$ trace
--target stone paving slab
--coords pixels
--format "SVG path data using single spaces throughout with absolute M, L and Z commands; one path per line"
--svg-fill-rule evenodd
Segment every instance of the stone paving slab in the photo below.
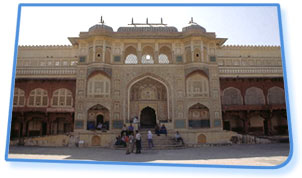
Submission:
M 143 150 L 141 154 L 134 154 L 126 155 L 124 150 L 116 150 L 104 148 L 99 148 L 95 147 L 91 148 L 57 147 L 24 147 L 14 146 L 10 147 L 8 158 L 29 159 L 39 159 L 62 160 L 81 160 L 104 161 L 138 162 L 155 163 L 198 164 L 240 165 L 261 166 L 275 166 L 281 164 L 287 159 L 289 152 L 289 143 L 279 143 L 277 144 L 234 145 L 226 146 L 191 148 L 176 150 Z

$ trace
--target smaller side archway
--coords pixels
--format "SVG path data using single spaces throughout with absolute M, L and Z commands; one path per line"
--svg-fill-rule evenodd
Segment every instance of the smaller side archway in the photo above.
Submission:
M 110 113 L 108 109 L 105 107 L 99 104 L 93 106 L 88 110 L 87 125 L 87 130 L 109 130 Z
M 189 128 L 210 128 L 210 113 L 208 108 L 202 104 L 198 103 L 196 104 L 195 104 L 189 108 L 188 121 Z

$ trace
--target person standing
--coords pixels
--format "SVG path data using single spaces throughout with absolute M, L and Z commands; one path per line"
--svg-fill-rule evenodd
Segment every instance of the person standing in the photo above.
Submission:
M 128 127 L 127 133 L 129 133 L 126 135 L 131 135 L 129 134 L 133 133 L 134 128 L 133 127 L 131 123 L 130 124 Z
M 134 129 L 135 130 L 139 130 L 139 122 L 138 117 L 134 117 L 133 121 Z
M 148 133 L 147 138 L 148 136 L 148 144 L 150 150 L 154 145 L 153 146 L 153 141 L 152 136 L 153 136 L 151 131 L 149 129 Z
M 127 135 L 123 138 L 125 138 L 126 148 L 126 154 L 130 154 L 130 150 L 129 137 Z
M 133 153 L 135 140 L 134 135 L 133 133 L 129 135 L 129 150 L 130 148 L 129 152 L 132 153 Z
M 132 132 L 129 136 L 129 138 L 127 135 L 127 149 L 126 154 L 129 154 L 133 152 L 134 137 Z
M 138 130 L 136 132 L 136 154 L 140 154 L 141 152 L 141 136 Z

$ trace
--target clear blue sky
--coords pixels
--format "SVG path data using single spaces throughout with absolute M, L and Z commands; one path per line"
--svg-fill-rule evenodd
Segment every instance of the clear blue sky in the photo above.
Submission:
M 209 32 L 215 32 L 217 37 L 228 38 L 225 44 L 232 45 L 280 45 L 279 34 L 279 29 L 277 11 L 276 7 L 23 7 L 21 17 L 20 36 L 19 45 L 69 45 L 68 37 L 77 37 L 80 31 L 88 31 L 89 28 L 99 22 L 101 16 L 103 16 L 106 25 L 110 26 L 116 31 L 119 27 L 128 25 L 133 17 L 135 22 L 145 22 L 148 16 L 149 22 L 160 22 L 160 17 L 170 26 L 176 26 L 180 32 L 183 26 L 187 26 L 191 16 L 199 24 L 205 28 Z

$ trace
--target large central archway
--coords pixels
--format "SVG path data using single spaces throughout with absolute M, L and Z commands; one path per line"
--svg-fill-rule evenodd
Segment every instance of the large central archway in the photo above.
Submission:
M 167 88 L 162 82 L 158 80 L 148 76 L 149 77 L 144 77 L 138 80 L 131 85 L 129 89 L 129 119 L 139 116 L 141 124 L 145 124 L 145 127 L 153 127 L 157 122 L 162 121 L 168 121 L 168 95 Z
M 156 124 L 156 115 L 155 110 L 148 106 L 146 107 L 141 111 L 140 118 L 140 124 L 141 128 L 154 128 Z

